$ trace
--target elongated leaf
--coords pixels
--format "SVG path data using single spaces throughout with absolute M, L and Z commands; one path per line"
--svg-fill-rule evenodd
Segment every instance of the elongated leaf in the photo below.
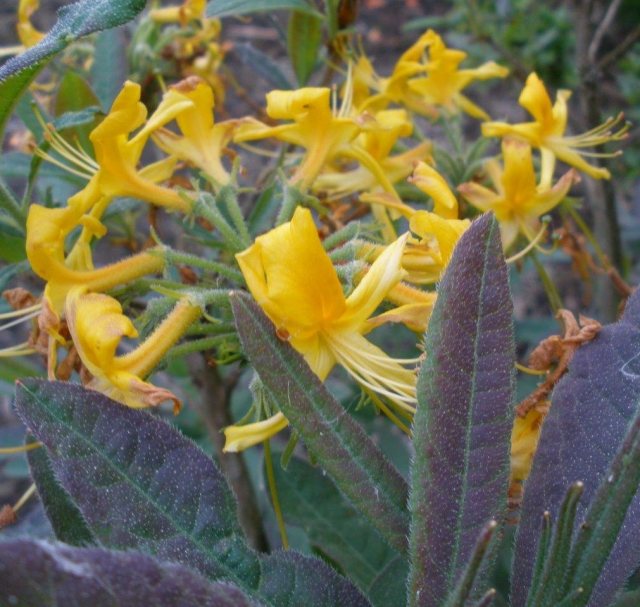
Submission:
M 16 408 L 27 427 L 49 450 L 53 471 L 65 489 L 77 504 L 95 537 L 103 545 L 117 549 L 135 548 L 166 560 L 176 560 L 193 567 L 212 578 L 221 578 L 255 587 L 259 573 L 258 558 L 246 546 L 236 518 L 236 504 L 224 478 L 210 459 L 191 442 L 162 421 L 142 412 L 123 407 L 100 394 L 73 384 L 27 380 L 17 385 Z
M 37 74 L 53 56 L 78 39 L 90 33 L 114 27 L 130 21 L 144 8 L 147 0 L 79 0 L 79 1 L 59 9 L 57 22 L 42 41 L 22 54 L 9 60 L 0 67 L 0 134 L 18 98 Z
M 611 463 L 637 409 L 640 396 L 640 294 L 636 292 L 628 301 L 623 317 L 616 323 L 604 327 L 594 341 L 582 346 L 575 354 L 567 374 L 560 382 L 553 393 L 551 410 L 545 421 L 530 477 L 526 483 L 520 523 L 516 540 L 512 594 L 515 607 L 523 606 L 531 580 L 531 572 L 540 530 L 541 513 L 548 509 L 555 519 L 567 486 L 576 481 L 583 481 L 585 488 L 576 519 L 580 521 L 598 486 L 606 478 Z M 592 599 L 594 605 L 609 604 L 626 579 L 637 567 L 640 560 L 640 496 L 636 495 L 628 511 L 621 534 L 604 569 Z
M 73 546 L 83 546 L 95 544 L 95 541 L 81 513 L 68 495 L 55 478 L 49 457 L 44 447 L 28 451 L 27 456 L 32 477 L 35 483 L 46 513 L 57 539 Z M 35 442 L 31 436 L 27 442 Z
M 118 552 L 95 548 L 79 548 L 26 539 L 0 542 L 0 604 L 4 606 L 29 607 L 56 605 L 64 606 L 129 607 L 146 605 L 156 607 L 247 607 L 258 604 L 252 601 L 236 587 L 226 582 L 211 583 L 186 567 L 172 563 L 162 563 L 144 554 L 133 552 Z
M 137 549 L 154 556 L 188 565 L 212 579 L 231 581 L 256 601 L 276 607 L 280 590 L 274 580 L 277 575 L 292 586 L 308 588 L 304 603 L 294 594 L 287 605 L 305 607 L 332 607 L 341 596 L 357 606 L 368 604 L 355 588 L 318 559 L 297 555 L 294 567 L 289 567 L 276 555 L 261 557 L 247 546 L 237 521 L 235 500 L 224 478 L 210 458 L 168 424 L 147 413 L 125 407 L 96 392 L 71 384 L 38 380 L 28 380 L 18 384 L 15 407 L 25 423 L 48 450 L 54 474 L 79 508 L 96 540 L 105 546 L 118 549 Z
M 276 607 L 334 607 L 338 606 L 361 607 L 370 607 L 369 602 L 349 583 L 332 569 L 317 559 L 307 557 L 293 550 L 276 552 L 263 558 L 262 563 L 263 573 L 259 589 L 261 596 L 268 597 L 270 604 Z
M 331 395 L 299 354 L 289 345 L 276 337 L 274 326 L 248 294 L 235 291 L 230 297 L 238 331 L 244 349 L 259 375 L 265 387 L 316 459 L 332 478 L 338 487 L 369 520 L 389 543 L 399 551 L 405 551 L 408 520 L 405 508 L 406 496 L 406 483 L 362 429 Z
M 411 565 L 409 595 L 411 605 L 441 605 L 455 586 L 487 521 L 502 518 L 505 509 L 509 474 L 510 440 L 514 391 L 514 349 L 511 299 L 497 223 L 492 215 L 485 215 L 474 222 L 460 240 L 438 291 L 437 301 L 426 336 L 426 359 L 419 373 L 418 386 L 418 406 L 413 425 L 415 453 L 412 469 L 410 508 L 412 514 L 410 543 Z
M 288 52 L 299 85 L 304 86 L 308 81 L 318 60 L 318 53 L 322 39 L 322 21 L 314 16 L 297 11 L 293 11 L 289 17 L 287 38 Z
M 307 0 L 209 0 L 206 13 L 208 17 L 217 17 L 236 16 L 261 12 L 269 12 L 277 10 L 295 10 L 309 14 L 313 14 L 321 18 L 323 17 L 314 7 L 312 3 Z
M 603 567 L 609 556 L 628 513 L 628 508 L 637 492 L 640 481 L 640 411 L 637 411 L 623 442 L 615 457 L 606 477 L 599 486 L 577 535 L 567 571 L 567 581 L 565 585 L 570 592 L 581 589 L 580 598 L 574 602 L 574 607 L 585 607 L 589 604 L 593 604 L 590 599 L 595 585 L 603 574 Z M 637 544 L 634 551 L 636 562 L 640 555 L 640 551 Z M 618 562 L 612 561 L 609 568 L 617 566 Z
M 404 602 L 407 567 L 405 561 L 398 559 L 404 566 L 404 571 L 394 567 L 394 578 L 387 581 L 384 595 L 380 597 L 372 595 L 370 591 L 381 575 L 399 555 L 387 545 L 378 534 L 345 499 L 328 477 L 319 470 L 299 458 L 293 457 L 289 461 L 286 471 L 276 464 L 274 468 L 280 503 L 287 523 L 299 526 L 305 530 L 311 543 L 341 568 L 369 597 L 373 604 L 383 607 Z M 273 454 L 276 461 L 279 454 Z M 391 598 L 395 589 L 395 598 Z

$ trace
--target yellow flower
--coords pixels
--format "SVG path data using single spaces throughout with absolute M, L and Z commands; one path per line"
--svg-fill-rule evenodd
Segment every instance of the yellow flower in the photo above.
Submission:
M 531 469 L 546 411 L 541 411 L 536 408 L 532 408 L 524 417 L 516 416 L 514 422 L 511 438 L 511 477 L 512 481 L 522 481 L 526 480 Z
M 373 173 L 368 167 L 363 165 L 349 171 L 327 170 L 320 174 L 313 184 L 313 191 L 326 192 L 332 196 L 339 197 L 363 191 L 369 191 L 381 186 L 392 194 L 394 191 L 391 185 L 406 178 L 411 172 L 413 164 L 428 157 L 432 147 L 430 142 L 424 142 L 409 150 L 394 156 L 389 156 L 400 137 L 409 137 L 414 129 L 405 109 L 380 110 L 353 143 L 372 157 L 379 166 L 384 177 L 381 184 L 380 171 Z
M 231 120 L 215 124 L 213 115 L 214 97 L 212 88 L 198 77 L 192 76 L 171 87 L 194 104 L 185 109 L 175 117 L 182 136 L 165 129 L 158 130 L 152 136 L 155 143 L 165 152 L 197 167 L 212 177 L 219 183 L 225 186 L 229 181 L 229 175 L 222 164 L 221 157 L 224 147 L 231 141 L 233 133 L 240 121 Z
M 317 88 L 309 87 L 291 91 L 272 91 L 267 94 L 267 113 L 270 118 L 281 120 L 293 120 L 293 123 L 270 127 L 256 120 L 250 120 L 239 128 L 234 138 L 236 142 L 242 142 L 272 137 L 305 148 L 306 152 L 302 161 L 289 181 L 303 190 L 308 189 L 325 166 L 330 161 L 339 153 L 348 154 L 352 152 L 350 144 L 360 132 L 361 128 L 353 118 L 333 114 L 330 104 L 332 91 L 328 88 Z
M 535 73 L 530 73 L 518 102 L 533 116 L 534 121 L 512 125 L 501 122 L 490 122 L 482 124 L 482 134 L 487 137 L 514 137 L 526 142 L 532 146 L 540 149 L 542 157 L 541 182 L 548 185 L 551 183 L 556 159 L 557 158 L 597 179 L 610 178 L 609 170 L 588 164 L 583 157 L 595 155 L 581 150 L 608 142 L 620 140 L 626 136 L 627 126 L 614 133 L 609 130 L 622 119 L 621 115 L 614 119 L 610 119 L 596 128 L 577 136 L 565 136 L 568 114 L 566 105 L 572 91 L 558 90 L 555 103 L 552 105 L 544 84 Z
M 302 354 L 311 368 L 323 381 L 337 362 L 365 389 L 376 397 L 381 396 L 388 400 L 396 410 L 408 415 L 415 410 L 415 373 L 405 368 L 362 335 L 373 327 L 368 324 L 369 318 L 390 290 L 401 280 L 403 273 L 400 263 L 406 238 L 401 238 L 384 250 L 349 297 L 345 298 L 338 276 L 319 238 L 310 210 L 297 207 L 291 222 L 282 225 L 259 237 L 251 247 L 236 257 L 251 293 L 281 334 L 287 336 L 292 346 Z M 233 451 L 255 444 L 278 431 L 286 423 L 279 413 L 260 425 L 233 426 L 225 431 L 227 436 L 226 450 Z
M 201 314 L 201 307 L 185 299 L 180 300 L 169 315 L 143 343 L 127 354 L 116 356 L 116 350 L 122 337 L 136 338 L 138 334 L 130 319 L 122 314 L 122 308 L 118 301 L 106 295 L 98 293 L 86 293 L 83 287 L 71 290 L 66 302 L 66 316 L 71 336 L 81 360 L 93 377 L 88 386 L 130 407 L 139 408 L 157 405 L 166 400 L 173 400 L 175 412 L 179 411 L 180 401 L 171 391 L 146 382 L 142 378 L 149 374 L 168 351 Z
M 152 20 L 158 23 L 179 23 L 184 26 L 192 20 L 203 19 L 206 7 L 206 0 L 184 0 L 183 4 L 179 6 L 156 8 L 151 10 L 149 14 Z
M 505 78 L 508 74 L 508 69 L 493 62 L 487 62 L 477 68 L 471 69 L 458 69 L 459 64 L 467 57 L 467 53 L 459 50 L 447 48 L 440 36 L 430 29 L 424 36 L 425 45 L 428 50 L 428 61 L 425 66 L 426 76 L 409 80 L 406 84 L 410 90 L 421 98 L 424 103 L 440 108 L 444 108 L 447 112 L 456 113 L 459 109 L 476 118 L 488 120 L 490 116 L 460 92 L 474 80 L 484 80 L 492 78 Z
M 457 200 L 443 176 L 433 168 L 424 162 L 421 162 L 416 165 L 412 177 L 408 180 L 434 200 L 434 212 L 442 218 L 451 219 L 458 219 L 458 204 Z
M 22 44 L 27 48 L 35 45 L 43 39 L 45 34 L 36 29 L 32 24 L 30 20 L 32 15 L 38 10 L 40 4 L 39 0 L 20 0 L 18 8 L 18 17 L 17 30 L 18 36 Z
M 68 292 L 75 286 L 81 286 L 92 291 L 104 291 L 144 275 L 156 272 L 163 267 L 164 261 L 161 256 L 146 252 L 133 256 L 95 270 L 89 255 L 75 259 L 76 263 L 70 265 L 65 253 L 65 239 L 76 226 L 85 224 L 89 229 L 98 230 L 101 224 L 91 226 L 91 221 L 85 213 L 102 198 L 95 177 L 86 188 L 69 199 L 67 208 L 46 208 L 39 205 L 31 205 L 27 220 L 26 253 L 31 266 L 35 273 L 46 281 L 45 298 L 51 311 L 58 316 L 62 313 Z
M 519 232 L 523 233 L 530 241 L 534 239 L 540 227 L 539 217 L 550 211 L 564 199 L 572 185 L 579 179 L 575 170 L 570 170 L 552 188 L 542 183 L 537 185 L 530 145 L 514 140 L 504 140 L 502 147 L 504 162 L 503 170 L 495 159 L 487 163 L 486 170 L 492 180 L 495 192 L 475 182 L 463 183 L 458 189 L 468 201 L 482 211 L 493 211 L 500 224 L 503 246 L 506 250 L 515 240 Z
M 150 118 L 146 121 L 147 109 L 140 101 L 141 87 L 136 83 L 127 81 L 116 98 L 108 115 L 91 133 L 90 138 L 93 144 L 99 169 L 97 173 L 98 185 L 103 194 L 108 197 L 123 196 L 131 196 L 169 209 L 185 213 L 189 211 L 190 205 L 175 191 L 169 188 L 160 186 L 136 168 L 147 140 L 151 134 L 183 112 L 193 107 L 193 101 L 174 89 L 165 94 L 162 101 Z M 130 139 L 129 134 L 144 124 L 143 128 Z

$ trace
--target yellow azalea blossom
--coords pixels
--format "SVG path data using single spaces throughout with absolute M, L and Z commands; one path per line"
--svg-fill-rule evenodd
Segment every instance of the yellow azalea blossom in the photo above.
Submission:
M 574 169 L 567 172 L 552 188 L 542 183 L 537 185 L 530 145 L 514 140 L 505 140 L 501 148 L 504 160 L 504 170 L 495 159 L 487 163 L 486 170 L 492 180 L 495 192 L 475 182 L 464 183 L 458 189 L 468 201 L 482 211 L 493 211 L 499 221 L 502 239 L 505 250 L 514 242 L 519 232 L 523 233 L 531 242 L 540 228 L 539 218 L 559 204 L 566 196 L 573 183 L 580 179 Z
M 394 109 L 377 112 L 375 118 L 357 138 L 353 144 L 365 150 L 379 165 L 389 183 L 394 184 L 404 179 L 410 174 L 414 163 L 429 157 L 432 146 L 430 142 L 423 142 L 414 148 L 394 156 L 390 155 L 400 137 L 407 137 L 412 134 L 413 126 L 405 110 Z M 379 178 L 364 165 L 348 171 L 327 170 L 320 174 L 313 184 L 313 191 L 328 193 L 331 197 L 340 197 L 358 192 L 373 190 L 380 186 Z
M 220 184 L 224 185 L 228 183 L 230 178 L 221 161 L 221 156 L 225 147 L 231 140 L 239 121 L 231 120 L 215 124 L 213 115 L 214 97 L 212 88 L 200 78 L 192 76 L 172 87 L 183 96 L 193 102 L 193 106 L 182 111 L 175 117 L 182 136 L 165 129 L 157 130 L 152 136 L 154 142 L 166 153 L 192 164 L 211 176 Z
M 63 311 L 67 294 L 73 287 L 81 285 L 90 290 L 97 291 L 104 291 L 142 276 L 159 271 L 165 265 L 162 256 L 148 252 L 144 252 L 95 270 L 88 261 L 71 268 L 67 262 L 64 249 L 66 236 L 82 221 L 81 210 L 72 205 L 77 200 L 78 194 L 70 200 L 70 206 L 66 208 L 46 208 L 39 205 L 31 205 L 27 221 L 27 233 L 26 246 L 27 256 L 34 272 L 46 281 L 45 298 L 51 311 L 59 316 Z
M 542 80 L 534 73 L 530 73 L 518 101 L 533 117 L 535 121 L 512 125 L 501 122 L 487 122 L 482 125 L 482 132 L 485 137 L 510 137 L 517 138 L 540 150 L 542 155 L 541 182 L 547 185 L 551 184 L 556 158 L 597 179 L 610 178 L 609 170 L 586 163 L 584 156 L 604 156 L 582 150 L 588 148 L 624 138 L 629 127 L 625 126 L 616 132 L 611 132 L 611 128 L 621 120 L 622 116 L 609 120 L 597 127 L 580 135 L 572 136 L 565 135 L 568 116 L 567 103 L 572 91 L 559 90 L 553 105 Z
M 425 41 L 428 52 L 428 61 L 425 65 L 426 76 L 412 79 L 407 82 L 408 88 L 422 99 L 424 103 L 443 109 L 450 113 L 456 113 L 459 109 L 476 118 L 488 120 L 489 115 L 460 92 L 473 81 L 507 77 L 508 69 L 491 61 L 473 69 L 458 69 L 459 65 L 468 55 L 464 51 L 447 48 L 440 36 L 430 29 L 425 35 Z
M 18 14 L 17 33 L 22 45 L 27 48 L 34 46 L 44 38 L 45 34 L 34 27 L 31 22 L 31 17 L 39 8 L 40 3 L 39 0 L 20 0 L 18 8 Z
M 130 319 L 122 314 L 122 308 L 118 301 L 106 295 L 98 293 L 86 293 L 83 287 L 70 291 L 66 304 L 66 316 L 71 336 L 81 361 L 93 377 L 87 387 L 101 392 L 113 399 L 133 408 L 139 408 L 157 405 L 167 400 L 173 401 L 175 412 L 179 411 L 180 401 L 171 391 L 156 386 L 143 380 L 191 325 L 202 313 L 201 307 L 185 299 L 180 300 L 169 315 L 143 343 L 129 353 L 117 357 L 116 350 L 123 337 L 135 338 L 138 334 Z
M 136 83 L 127 81 L 116 98 L 108 115 L 89 135 L 93 144 L 99 169 L 97 176 L 99 188 L 105 196 L 132 196 L 172 210 L 183 212 L 189 212 L 189 205 L 178 192 L 169 188 L 160 186 L 144 176 L 137 168 L 143 149 L 151 133 L 168 123 L 182 112 L 193 107 L 193 102 L 174 88 L 165 94 L 161 103 L 148 120 L 146 107 L 140 101 L 141 87 Z M 129 134 L 144 124 L 143 128 L 130 139 Z
M 426 103 L 409 88 L 408 83 L 410 78 L 424 72 L 425 66 L 421 61 L 424 50 L 429 42 L 428 32 L 426 32 L 408 49 L 402 55 L 396 63 L 391 75 L 387 78 L 379 76 L 366 56 L 361 55 L 355 64 L 353 70 L 354 95 L 353 100 L 354 106 L 360 111 L 369 111 L 373 112 L 383 110 L 391 103 L 401 104 L 411 111 L 435 118 L 435 112 L 433 107 Z
M 182 5 L 169 7 L 157 8 L 151 10 L 149 14 L 152 20 L 158 23 L 178 23 L 185 25 L 193 20 L 201 19 L 205 16 L 206 0 L 185 0 Z
M 270 127 L 256 120 L 248 119 L 246 123 L 240 126 L 234 138 L 237 143 L 272 137 L 305 148 L 306 152 L 300 164 L 289 182 L 303 190 L 309 189 L 325 166 L 339 155 L 357 160 L 367 167 L 387 189 L 393 189 L 379 165 L 371 155 L 363 149 L 352 143 L 362 129 L 363 122 L 344 115 L 346 111 L 333 114 L 331 106 L 331 89 L 308 87 L 292 91 L 272 91 L 267 94 L 267 113 L 270 118 L 294 120 L 292 123 Z
M 536 408 L 532 408 L 524 417 L 516 416 L 514 422 L 511 438 L 511 481 L 525 481 L 529 475 L 539 439 L 542 425 L 547 411 L 541 411 Z
M 381 254 L 349 297 L 345 298 L 337 273 L 323 247 L 309 209 L 297 207 L 291 222 L 282 225 L 259 237 L 249 249 L 236 256 L 251 293 L 282 335 L 287 335 L 292 346 L 302 354 L 311 368 L 323 381 L 337 362 L 365 389 L 388 400 L 400 413 L 411 414 L 415 407 L 415 372 L 407 369 L 365 338 L 363 334 L 372 328 L 368 323 L 369 318 L 390 290 L 400 281 L 404 274 L 400 266 L 405 238 L 400 238 Z M 225 450 L 234 451 L 257 443 L 278 431 L 285 422 L 279 413 L 260 425 L 233 426 L 225 430 L 227 438 Z
M 430 196 L 434 202 L 434 212 L 441 217 L 448 219 L 458 219 L 458 203 L 456 198 L 443 176 L 425 162 L 421 162 L 416 165 L 412 177 L 408 180 L 415 185 L 422 191 Z

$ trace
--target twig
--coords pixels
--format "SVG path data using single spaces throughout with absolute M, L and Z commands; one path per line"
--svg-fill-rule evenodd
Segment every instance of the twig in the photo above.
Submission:
M 264 551 L 268 549 L 268 545 L 255 495 L 243 457 L 241 453 L 223 453 L 224 441 L 223 429 L 233 423 L 229 411 L 231 393 L 238 380 L 238 375 L 223 380 L 217 368 L 208 364 L 205 355 L 198 357 L 190 357 L 192 361 L 199 360 L 197 379 L 201 387 L 202 397 L 199 408 L 209 433 L 220 468 L 227 479 L 237 499 L 239 521 L 247 537 L 248 543 L 257 550 Z
M 591 63 L 595 63 L 602 39 L 610 27 L 614 19 L 621 4 L 622 0 L 613 0 L 609 6 L 603 18 L 595 32 L 588 48 L 588 58 Z
M 638 25 L 621 41 L 619 45 L 615 47 L 602 58 L 596 65 L 598 71 L 603 71 L 610 65 L 622 57 L 640 38 L 640 25 Z

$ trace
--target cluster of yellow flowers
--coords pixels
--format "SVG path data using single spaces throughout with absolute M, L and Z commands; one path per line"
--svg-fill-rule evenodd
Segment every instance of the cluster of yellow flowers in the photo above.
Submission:
M 395 360 L 365 336 L 384 322 L 402 323 L 418 333 L 424 332 L 436 295 L 429 287 L 439 280 L 463 231 L 469 226 L 470 208 L 460 217 L 462 199 L 480 211 L 493 211 L 499 219 L 505 251 L 522 235 L 532 242 L 541 236 L 540 217 L 556 207 L 579 179 L 579 172 L 598 179 L 610 177 L 607 170 L 587 163 L 584 149 L 625 136 L 625 126 L 613 133 L 618 117 L 580 136 L 566 136 L 568 91 L 560 91 L 553 106 L 543 82 L 532 72 L 519 98 L 534 121 L 514 125 L 491 121 L 487 113 L 462 93 L 473 81 L 507 77 L 509 70 L 490 61 L 474 69 L 459 68 L 467 53 L 446 47 L 440 35 L 429 29 L 400 57 L 388 78 L 379 75 L 362 52 L 346 61 L 346 81 L 340 90 L 322 87 L 270 91 L 265 101 L 269 125 L 250 116 L 219 122 L 214 121 L 214 99 L 221 100 L 221 81 L 209 69 L 217 56 L 218 22 L 204 18 L 204 1 L 186 1 L 180 8 L 155 10 L 150 17 L 159 23 L 200 21 L 211 51 L 183 80 L 167 89 L 154 112 L 148 116 L 138 83 L 126 82 L 108 114 L 91 133 L 92 152 L 74 146 L 48 126 L 45 133 L 52 151 L 39 153 L 87 180 L 86 186 L 59 209 L 32 204 L 27 223 L 27 255 L 33 271 L 46 281 L 38 324 L 47 341 L 49 376 L 55 377 L 57 349 L 75 347 L 90 386 L 131 407 L 143 407 L 169 400 L 180 403 L 174 394 L 144 379 L 194 322 L 207 312 L 196 285 L 184 289 L 170 314 L 144 342 L 126 354 L 116 355 L 122 338 L 138 336 L 132 322 L 108 291 L 164 269 L 167 259 L 162 245 L 98 268 L 94 267 L 92 245 L 108 233 L 102 217 L 115 197 L 133 197 L 189 219 L 200 216 L 200 191 L 170 185 L 176 171 L 192 168 L 208 177 L 200 186 L 218 195 L 225 188 L 238 190 L 236 172 L 227 170 L 223 157 L 228 146 L 252 150 L 245 142 L 270 139 L 286 143 L 285 165 L 290 169 L 286 187 L 295 193 L 295 203 L 278 224 L 235 256 L 245 284 L 279 332 L 303 357 L 322 381 L 339 363 L 378 407 L 407 432 L 416 402 L 416 358 Z M 419 134 L 417 143 L 406 145 L 421 120 L 440 124 L 455 120 L 459 111 L 480 120 L 483 137 L 502 137 L 502 159 L 489 159 L 473 179 L 453 189 L 434 162 L 436 144 Z M 338 215 L 339 204 L 370 211 L 380 237 L 377 242 L 356 238 L 349 243 L 355 252 L 353 284 L 341 280 L 340 266 L 324 246 L 311 211 L 302 202 L 310 200 L 325 213 Z M 288 424 L 282 412 L 226 428 L 227 451 L 241 450 L 269 438 Z M 20 16 L 21 38 L 26 46 L 38 40 L 28 18 L 38 2 L 22 2 Z M 408 180 L 431 204 L 403 199 L 398 189 Z M 152 142 L 165 157 L 141 167 L 144 149 Z M 553 183 L 556 159 L 573 167 Z M 540 174 L 537 178 L 532 148 L 540 151 Z M 387 310 L 373 316 L 384 301 Z

